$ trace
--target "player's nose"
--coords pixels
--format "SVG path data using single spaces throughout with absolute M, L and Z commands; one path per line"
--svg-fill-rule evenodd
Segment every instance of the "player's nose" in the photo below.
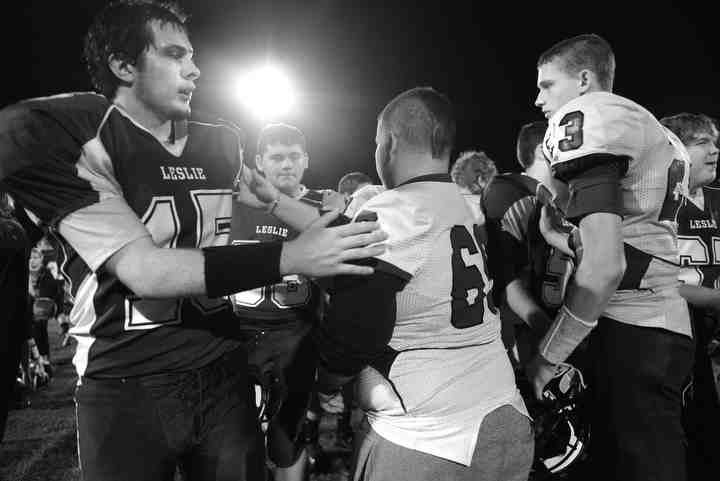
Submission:
M 199 69 L 195 63 L 194 60 L 190 59 L 188 64 L 186 68 L 186 73 L 185 77 L 189 79 L 194 81 L 198 79 L 199 78 L 201 73 Z
M 534 104 L 537 107 L 542 107 L 544 104 L 545 103 L 543 98 L 542 96 L 542 92 L 538 92 Z

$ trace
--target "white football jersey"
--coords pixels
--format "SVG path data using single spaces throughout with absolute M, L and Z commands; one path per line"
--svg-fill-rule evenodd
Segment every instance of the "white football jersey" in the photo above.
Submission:
M 366 203 L 358 216 L 374 211 L 388 236 L 386 253 L 378 257 L 380 268 L 408 280 L 405 288 L 397 294 L 396 324 L 389 345 L 396 355 L 387 375 L 398 403 L 373 402 L 372 390 L 381 389 L 385 381 L 374 368 L 368 367 L 358 376 L 358 393 L 371 425 L 377 433 L 396 444 L 469 465 L 472 457 L 480 424 L 487 413 L 504 404 L 514 405 L 522 412 L 527 413 L 516 387 L 514 374 L 500 337 L 500 322 L 497 309 L 491 302 L 492 279 L 487 274 L 485 247 L 480 242 L 475 221 L 457 186 L 445 175 L 421 177 L 375 196 Z
M 610 154 L 628 159 L 627 169 L 620 181 L 622 204 L 622 231 L 625 244 L 627 267 L 623 281 L 611 300 L 604 315 L 618 321 L 640 326 L 658 327 L 691 336 L 686 304 L 677 292 L 679 265 L 677 234 L 677 214 L 687 191 L 689 168 L 687 153 L 650 112 L 632 101 L 608 92 L 593 92 L 574 99 L 557 111 L 550 120 L 544 143 L 544 151 L 554 171 L 570 165 L 578 159 L 595 154 Z

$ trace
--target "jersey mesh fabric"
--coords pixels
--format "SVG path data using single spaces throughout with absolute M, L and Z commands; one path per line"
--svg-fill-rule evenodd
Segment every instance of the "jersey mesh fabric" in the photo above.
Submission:
M 388 346 L 398 353 L 389 370 L 389 378 L 403 407 L 380 408 L 364 405 L 371 425 L 377 433 L 396 444 L 469 465 L 475 445 L 480 424 L 487 413 L 504 404 L 511 404 L 524 413 L 525 408 L 517 391 L 511 365 L 501 342 L 499 316 L 489 297 L 493 282 L 487 277 L 485 250 L 475 235 L 474 218 L 456 186 L 448 180 L 418 180 L 380 194 L 366 203 L 362 211 L 375 212 L 382 227 L 388 234 L 387 250 L 379 259 L 410 276 L 406 287 L 397 294 L 396 326 Z M 462 285 L 461 295 L 465 307 L 481 306 L 470 325 L 460 328 L 453 325 L 453 286 L 462 284 L 463 269 L 473 269 L 479 276 L 474 283 Z M 359 376 L 358 389 L 372 389 L 375 370 L 367 367 Z M 464 263 L 453 270 L 453 255 Z
M 640 326 L 663 328 L 690 336 L 690 329 L 686 304 L 677 291 L 678 275 L 677 214 L 682 202 L 682 193 L 687 191 L 689 168 L 685 151 L 678 148 L 665 129 L 651 113 L 632 101 L 608 92 L 593 92 L 574 99 L 557 111 L 550 120 L 543 147 L 553 169 L 566 168 L 595 154 L 606 154 L 628 160 L 628 167 L 620 182 L 620 193 L 622 200 L 622 232 L 624 242 L 636 250 L 626 251 L 627 268 L 625 278 L 640 279 L 638 284 L 618 291 L 612 296 L 604 315 L 618 321 Z

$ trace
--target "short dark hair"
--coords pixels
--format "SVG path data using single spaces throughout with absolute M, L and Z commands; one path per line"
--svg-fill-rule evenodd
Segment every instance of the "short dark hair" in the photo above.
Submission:
M 517 160 L 524 170 L 528 169 L 534 162 L 534 154 L 538 145 L 542 144 L 548 125 L 547 121 L 536 121 L 528 123 L 522 126 L 518 134 L 516 145 L 517 151 Z
M 718 130 L 716 122 L 710 117 L 704 114 L 686 113 L 681 113 L 674 115 L 665 117 L 660 120 L 661 124 L 670 130 L 686 145 L 695 139 L 697 135 L 705 133 L 713 136 L 717 136 Z
M 343 194 L 350 195 L 354 193 L 361 184 L 372 184 L 372 179 L 364 173 L 360 172 L 351 172 L 342 176 L 338 183 L 338 192 Z
M 388 103 L 378 117 L 380 124 L 391 131 L 410 146 L 429 151 L 434 158 L 449 157 L 454 144 L 456 129 L 456 123 L 452 105 L 448 98 L 444 95 L 430 87 L 416 87 L 400 94 Z
M 156 21 L 161 25 L 171 25 L 187 33 L 187 16 L 175 2 L 155 0 L 118 0 L 106 6 L 94 19 L 85 37 L 84 46 L 84 57 L 91 80 L 95 89 L 110 99 L 114 97 L 118 87 L 123 82 L 109 69 L 109 60 L 112 55 L 133 65 L 137 65 L 143 52 L 145 52 L 154 41 L 151 23 Z
M 272 144 L 293 145 L 300 145 L 303 151 L 307 153 L 306 139 L 303 133 L 297 127 L 282 123 L 267 124 L 259 133 L 257 148 L 257 155 L 263 155 L 268 145 Z
M 563 68 L 567 73 L 576 74 L 582 70 L 587 69 L 595 73 L 602 89 L 608 91 L 612 91 L 615 71 L 615 56 L 609 43 L 599 35 L 593 34 L 583 34 L 558 42 L 540 55 L 537 65 L 539 67 L 558 58 L 563 61 Z

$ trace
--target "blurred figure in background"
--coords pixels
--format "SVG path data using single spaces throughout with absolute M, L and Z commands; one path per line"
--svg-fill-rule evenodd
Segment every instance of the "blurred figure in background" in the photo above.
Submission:
M 338 192 L 348 197 L 349 197 L 355 192 L 363 186 L 372 184 L 372 180 L 368 175 L 361 172 L 351 172 L 342 176 L 338 183 Z
M 460 153 L 451 170 L 451 175 L 453 182 L 460 186 L 464 198 L 475 218 L 477 224 L 481 225 L 485 223 L 485 218 L 481 204 L 481 195 L 483 190 L 490 182 L 498 172 L 493 160 L 488 157 L 483 151 L 467 151 Z
M 355 215 L 363 204 L 376 195 L 384 191 L 384 186 L 372 183 L 372 179 L 366 174 L 359 172 L 351 172 L 343 176 L 340 180 L 338 186 L 338 192 L 347 196 L 347 206 L 345 210 L 344 215 L 351 218 Z
M 24 229 L 12 216 L 13 209 L 9 197 L 0 191 L 0 289 L 3 301 L 0 310 L 0 442 L 3 437 L 14 386 L 22 352 L 23 342 L 27 338 L 28 280 L 28 260 L 29 242 Z

